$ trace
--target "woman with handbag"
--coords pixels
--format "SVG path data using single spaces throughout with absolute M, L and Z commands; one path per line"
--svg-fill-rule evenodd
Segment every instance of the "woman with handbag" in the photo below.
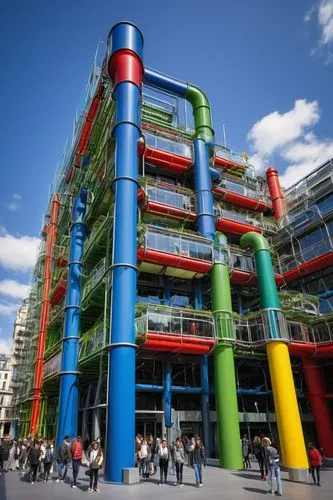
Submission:
M 90 485 L 88 491 L 90 492 L 94 491 L 97 492 L 99 491 L 98 486 L 98 470 L 102 467 L 103 463 L 103 459 L 104 459 L 102 450 L 97 442 L 94 442 L 91 450 L 89 456 L 89 463 L 90 481 Z

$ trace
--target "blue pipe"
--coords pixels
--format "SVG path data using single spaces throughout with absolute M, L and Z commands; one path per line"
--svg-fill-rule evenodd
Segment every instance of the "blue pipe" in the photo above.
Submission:
M 221 180 L 221 176 L 220 172 L 219 172 L 215 169 L 211 167 L 209 167 L 209 171 L 211 178 L 212 181 L 216 183 L 220 182 Z
M 161 88 L 170 92 L 180 97 L 184 98 L 187 92 L 188 88 L 187 84 L 167 75 L 158 72 L 149 68 L 145 67 L 144 72 L 144 78 L 146 82 L 153 86 L 157 88 Z
M 121 483 L 123 479 L 123 469 L 134 467 L 135 415 L 135 353 L 136 349 L 134 328 L 137 278 L 136 259 L 137 213 L 137 185 L 139 163 L 138 154 L 138 142 L 141 136 L 140 125 L 141 86 L 137 86 L 135 82 L 125 79 L 115 84 L 113 95 L 116 105 L 116 117 L 113 135 L 115 142 L 115 177 L 113 181 L 115 192 L 113 242 L 110 343 L 108 375 L 108 398 L 106 430 L 106 456 L 104 473 L 106 481 Z M 110 33 L 108 42 L 111 59 L 116 52 L 124 50 L 124 54 L 134 58 L 133 63 L 142 59 L 143 41 L 141 32 L 131 23 L 119 23 L 113 27 Z M 115 446 L 121 436 L 121 446 Z
M 172 387 L 171 385 L 172 381 L 172 368 L 170 359 L 166 357 L 164 361 L 164 387 L 163 392 L 164 410 L 164 414 L 165 426 L 170 429 L 172 425 L 172 405 L 171 401 Z
M 57 430 L 56 443 L 56 449 L 60 447 L 65 436 L 68 435 L 72 439 L 77 436 L 78 414 L 78 386 L 77 381 L 78 373 L 78 364 L 80 321 L 81 291 L 82 257 L 86 235 L 86 227 L 84 221 L 88 193 L 87 189 L 83 188 L 75 200 L 73 205 L 72 216 L 73 222 L 70 233 L 70 252 L 68 268 L 68 282 L 64 323 L 62 355 L 61 363 L 60 384 Z
M 326 290 L 326 291 L 319 294 L 319 297 L 323 299 L 327 299 L 333 296 L 333 289 L 328 289 L 330 290 Z

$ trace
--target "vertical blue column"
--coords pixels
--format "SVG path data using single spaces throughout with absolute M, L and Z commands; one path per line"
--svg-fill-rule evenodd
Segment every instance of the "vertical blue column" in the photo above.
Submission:
M 113 81 L 114 89 L 113 97 L 116 102 L 116 119 L 113 135 L 115 142 L 115 171 L 114 186 L 115 192 L 112 273 L 110 349 L 109 354 L 108 381 L 107 421 L 105 476 L 106 481 L 120 483 L 123 479 L 123 468 L 134 467 L 135 415 L 135 310 L 137 277 L 136 260 L 138 165 L 138 143 L 140 136 L 140 115 L 141 87 L 143 71 L 142 62 L 142 54 L 143 40 L 140 31 L 131 23 L 119 23 L 111 29 L 109 40 L 111 57 L 108 66 L 109 73 Z
M 57 450 L 60 446 L 66 434 L 72 439 L 77 435 L 78 413 L 78 390 L 77 377 L 79 372 L 77 370 L 78 365 L 81 295 L 82 293 L 81 279 L 82 269 L 82 256 L 84 248 L 84 243 L 86 235 L 86 227 L 84 221 L 88 193 L 87 189 L 83 188 L 74 202 L 72 214 L 73 222 L 70 233 L 70 251 L 68 269 L 68 280 L 64 324 L 62 354 L 60 380 L 60 387 L 56 444 Z
M 211 446 L 210 419 L 209 391 L 208 357 L 207 354 L 200 356 L 201 391 L 201 409 L 202 413 L 203 433 L 203 440 L 206 450 L 207 456 L 210 456 Z M 202 292 L 202 284 L 201 280 L 195 280 L 195 310 L 202 310 L 203 305 Z
M 215 227 L 213 203 L 213 198 L 211 188 L 211 181 L 209 169 L 209 164 L 208 145 L 201 139 L 196 139 L 193 144 L 194 148 L 194 161 L 195 165 L 194 172 L 195 188 L 197 208 L 196 209 L 197 223 L 198 229 L 201 235 L 211 240 L 213 240 L 215 236 Z
M 164 361 L 164 387 L 163 391 L 164 409 L 164 416 L 165 424 L 166 428 L 171 428 L 172 422 L 172 406 L 171 402 L 172 398 L 171 396 L 172 374 L 172 368 L 170 359 L 167 356 Z

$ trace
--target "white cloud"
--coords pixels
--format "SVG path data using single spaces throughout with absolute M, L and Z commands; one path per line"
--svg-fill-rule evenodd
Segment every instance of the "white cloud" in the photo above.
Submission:
M 325 45 L 330 44 L 333 40 L 333 0 L 321 0 L 318 9 L 318 21 L 321 31 L 321 35 L 320 44 Z
M 20 201 L 22 200 L 22 196 L 18 193 L 14 193 L 10 202 L 5 203 L 6 208 L 10 211 L 15 211 L 21 208 L 21 204 Z
M 248 135 L 252 151 L 250 161 L 261 171 L 267 168 L 270 162 L 274 159 L 277 166 L 287 164 L 287 168 L 281 176 L 281 182 L 286 188 L 299 180 L 333 155 L 333 138 L 319 139 L 312 130 L 320 118 L 320 113 L 318 101 L 295 100 L 293 108 L 285 113 L 275 111 L 265 116 L 254 124 Z
M 29 287 L 28 285 L 20 283 L 14 280 L 3 280 L 1 281 L 0 282 L 0 295 L 4 295 L 16 298 L 23 299 L 28 295 Z
M 9 338 L 4 338 L 0 339 L 0 353 L 9 354 L 10 354 L 12 346 L 12 340 Z
M 20 306 L 20 304 L 10 303 L 5 302 L 3 303 L 0 302 L 0 315 L 5 316 L 14 316 Z
M 306 128 L 315 124 L 320 119 L 318 101 L 309 102 L 305 99 L 295 100 L 293 109 L 287 112 L 282 114 L 277 111 L 270 113 L 254 124 L 248 135 L 248 139 L 252 144 L 257 153 L 264 157 L 271 154 L 275 151 L 301 136 Z
M 315 10 L 315 6 L 313 6 L 305 13 L 304 18 L 304 22 L 310 22 L 313 16 Z
M 23 271 L 27 271 L 35 265 L 37 247 L 39 242 L 39 238 L 24 235 L 22 236 L 15 236 L 8 233 L 4 228 L 0 228 L 0 265 L 8 269 Z

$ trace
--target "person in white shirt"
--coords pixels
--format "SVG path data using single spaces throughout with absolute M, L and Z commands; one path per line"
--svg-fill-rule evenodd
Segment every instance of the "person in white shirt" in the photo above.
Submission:
M 158 450 L 159 459 L 160 473 L 160 481 L 159 486 L 165 485 L 167 480 L 168 471 L 169 457 L 169 451 L 167 441 L 166 439 L 162 439 L 161 445 Z
M 88 491 L 90 492 L 94 491 L 97 492 L 99 491 L 98 486 L 98 470 L 102 467 L 103 463 L 103 459 L 104 459 L 102 450 L 97 442 L 94 442 L 91 450 L 89 456 L 90 483 Z

